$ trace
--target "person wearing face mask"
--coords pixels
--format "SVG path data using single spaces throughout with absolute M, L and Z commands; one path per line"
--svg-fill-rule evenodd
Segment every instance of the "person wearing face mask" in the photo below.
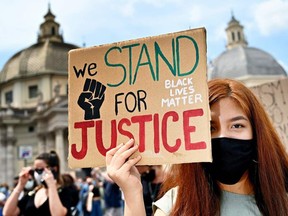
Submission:
M 3 214 L 3 208 L 8 197 L 9 197 L 10 193 L 9 187 L 8 184 L 4 183 L 2 184 L 0 184 L 0 216 L 4 215 Z
M 23 190 L 20 194 L 18 198 L 18 200 L 21 200 L 23 197 L 24 196 L 34 189 L 37 185 L 37 184 L 34 179 L 34 177 L 30 175 L 25 185 Z M 14 185 L 17 186 L 17 185 L 18 184 Z
M 36 187 L 36 183 L 33 178 L 29 178 L 24 187 L 24 191 L 27 193 L 32 190 Z
M 165 215 L 174 216 L 188 216 L 192 215 L 211 216 L 241 216 L 245 215 L 254 216 L 266 215 L 283 216 L 288 214 L 288 199 L 287 195 L 288 185 L 288 156 L 280 139 L 263 107 L 251 91 L 238 81 L 227 79 L 216 79 L 208 82 L 209 92 L 209 101 L 211 113 L 211 130 L 213 163 L 196 163 L 176 164 L 171 166 L 164 181 L 161 193 L 162 197 L 153 204 L 154 216 L 161 216 Z M 125 198 L 125 216 L 145 216 L 145 211 L 139 174 L 135 166 L 140 161 L 142 157 L 128 158 L 139 149 L 132 138 L 124 145 L 120 145 L 106 153 L 106 162 L 108 175 L 121 187 Z
M 152 203 L 157 199 L 164 177 L 164 173 L 163 166 L 161 165 L 147 166 L 149 165 L 144 165 L 140 166 L 136 166 L 137 169 L 141 176 L 141 182 L 143 189 L 143 196 L 146 214 L 146 216 L 150 216 L 153 215 L 152 208 Z
M 33 216 L 37 215 L 46 216 L 55 215 L 60 216 L 71 215 L 70 210 L 72 206 L 72 198 L 70 195 L 69 188 L 64 186 L 60 173 L 60 161 L 58 156 L 54 150 L 49 153 L 43 153 L 36 157 L 34 161 L 34 168 L 28 167 L 24 167 L 20 173 L 18 182 L 5 204 L 3 211 L 3 215 L 8 216 L 16 215 L 27 216 Z M 37 185 L 33 190 L 31 187 L 32 185 L 29 179 L 33 179 L 30 177 L 33 176 Z M 25 193 L 23 197 L 19 200 L 21 193 L 26 190 L 31 190 L 27 193 Z

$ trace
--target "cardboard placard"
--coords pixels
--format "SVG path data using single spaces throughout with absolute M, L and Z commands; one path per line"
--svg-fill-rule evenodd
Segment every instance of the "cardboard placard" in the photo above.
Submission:
M 108 150 L 123 142 L 127 142 L 130 138 L 134 138 L 139 147 L 139 153 L 143 156 L 138 165 L 145 165 L 172 163 L 181 163 L 207 161 L 211 161 L 210 115 L 208 97 L 206 58 L 206 32 L 204 28 L 196 29 L 156 36 L 87 48 L 76 49 L 69 52 L 69 152 L 68 163 L 71 168 L 105 166 L 105 155 Z
M 251 87 L 252 90 L 262 103 L 266 111 L 270 117 L 280 137 L 286 148 L 287 153 L 288 151 L 288 78 L 282 79 L 272 82 L 267 83 L 257 86 Z

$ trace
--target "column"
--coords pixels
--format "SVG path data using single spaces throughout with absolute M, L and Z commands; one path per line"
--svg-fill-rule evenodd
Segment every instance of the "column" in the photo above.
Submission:
M 2 175 L 0 175 L 0 182 L 6 182 L 6 144 L 5 144 L 6 142 L 4 134 L 6 134 L 6 129 L 4 127 L 0 126 L 0 153 L 1 151 L 0 158 L 0 165 L 1 163 L 0 169 L 0 173 L 2 173 Z
M 14 127 L 10 125 L 8 127 L 7 125 L 7 130 L 6 149 L 6 179 L 6 183 L 14 182 L 13 181 L 14 176 L 18 175 L 18 173 L 15 173 L 16 160 L 17 158 L 16 153 L 17 151 L 15 150 L 14 152 L 15 147 L 14 145 L 15 141 L 14 134 Z
M 55 134 L 50 133 L 46 135 L 46 143 L 47 151 L 50 152 L 51 150 L 55 150 L 55 146 L 54 137 L 53 135 Z
M 57 129 L 56 130 L 55 145 L 56 151 L 60 159 L 60 169 L 61 173 L 65 171 L 66 165 L 66 161 L 67 159 L 65 155 L 64 144 L 63 133 L 63 129 L 59 128 Z
M 38 151 L 37 156 L 42 153 L 45 152 L 46 152 L 45 138 L 44 135 L 38 135 Z

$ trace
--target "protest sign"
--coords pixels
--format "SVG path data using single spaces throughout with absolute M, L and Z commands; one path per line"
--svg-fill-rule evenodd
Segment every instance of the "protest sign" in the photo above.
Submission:
M 273 82 L 269 82 L 258 86 L 251 87 L 252 90 L 262 103 L 266 111 L 270 117 L 280 137 L 286 148 L 287 153 L 288 151 L 288 78 L 284 79 L 281 79 Z
M 132 137 L 139 146 L 139 153 L 143 157 L 138 165 L 145 165 L 172 163 L 183 163 L 205 161 L 211 161 L 210 113 L 208 100 L 206 48 L 206 32 L 204 28 L 198 28 L 185 31 L 98 46 L 93 47 L 76 49 L 69 52 L 69 152 L 68 163 L 71 168 L 104 166 L 106 152 L 120 143 L 125 143 Z

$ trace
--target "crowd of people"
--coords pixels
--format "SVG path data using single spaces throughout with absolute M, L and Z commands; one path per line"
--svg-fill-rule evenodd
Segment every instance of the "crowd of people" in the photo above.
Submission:
M 211 138 L 213 163 L 197 163 L 175 164 L 164 171 L 162 166 L 136 166 L 142 156 L 129 157 L 138 150 L 137 140 L 131 139 L 126 143 L 108 151 L 106 155 L 106 171 L 95 168 L 83 178 L 74 178 L 69 173 L 60 174 L 60 161 L 55 151 L 43 153 L 36 157 L 33 167 L 24 167 L 15 180 L 14 187 L 11 191 L 7 184 L 0 184 L 0 199 L 1 215 L 9 216 L 14 215 L 29 216 L 39 215 L 44 216 L 48 215 L 97 216 L 164 216 L 186 216 L 195 215 L 210 216 L 271 215 L 280 216 L 287 215 L 288 209 L 288 157 L 283 144 L 262 105 L 249 89 L 237 81 L 226 79 L 209 80 L 209 101 L 211 113 Z
M 69 173 L 60 173 L 60 160 L 55 150 L 48 153 L 43 153 L 37 156 L 32 167 L 23 167 L 19 175 L 15 176 L 13 185 L 11 188 L 5 183 L 0 185 L 0 216 L 13 216 L 11 215 L 32 216 L 39 215 L 43 216 L 47 215 L 68 216 L 124 216 L 124 204 L 122 192 L 116 183 L 107 175 L 106 171 L 98 168 L 90 169 L 85 169 L 79 177 Z M 142 166 L 143 184 L 147 186 L 147 191 L 142 195 L 146 197 L 147 211 L 147 216 L 152 215 L 152 203 L 156 198 L 156 194 L 159 190 L 159 184 L 162 179 L 161 169 L 157 166 Z

